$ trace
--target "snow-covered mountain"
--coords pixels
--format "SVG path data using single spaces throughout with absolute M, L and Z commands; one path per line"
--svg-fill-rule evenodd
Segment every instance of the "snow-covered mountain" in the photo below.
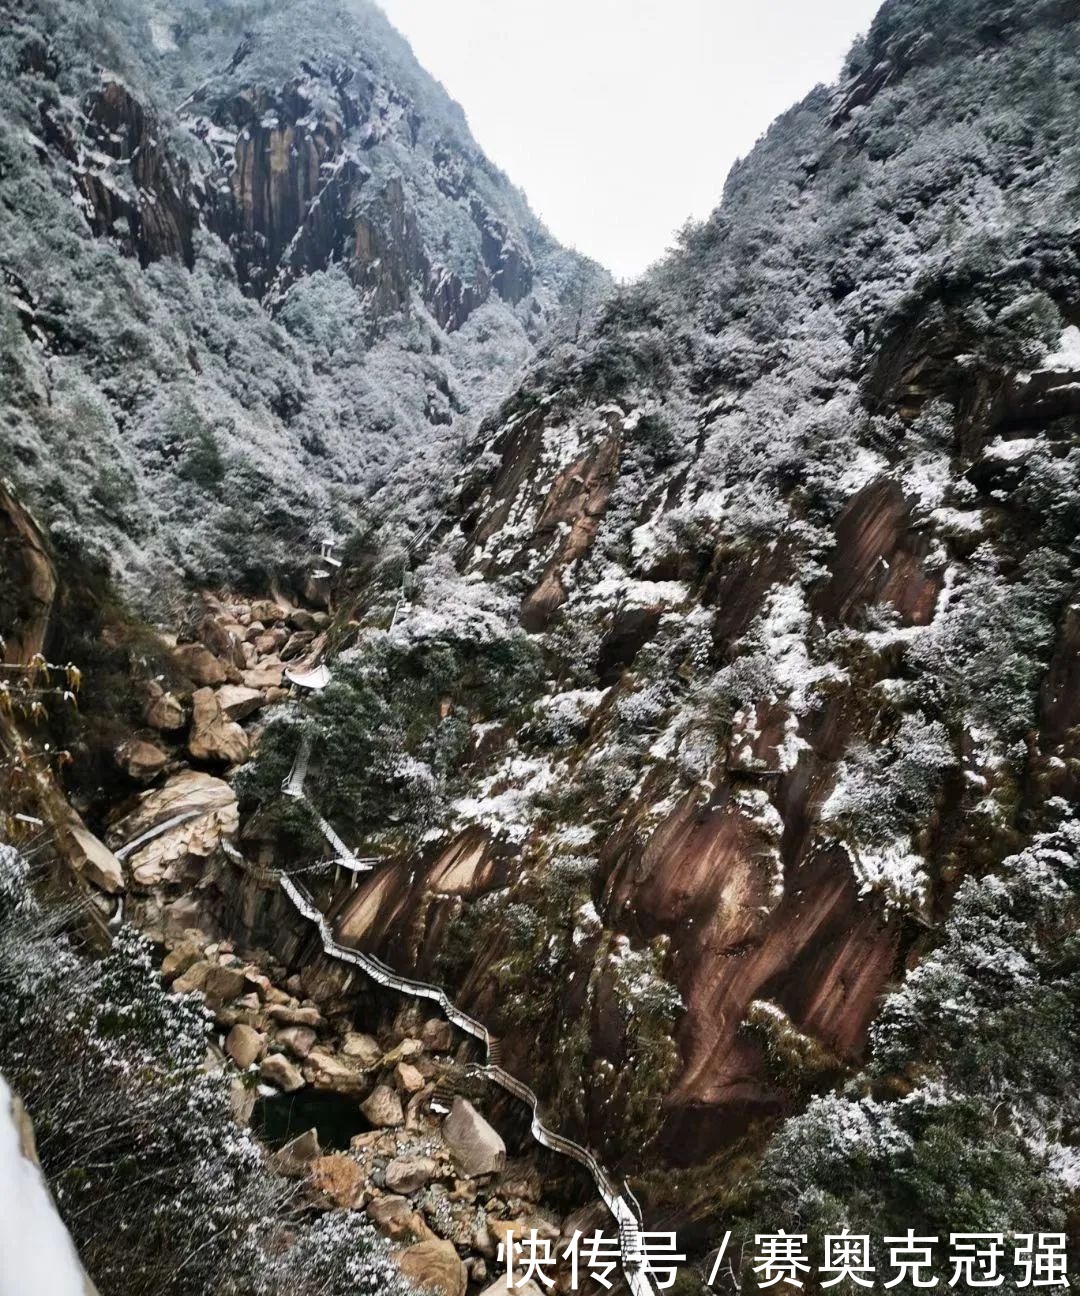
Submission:
M 374 4 L 300 3 L 156 5 L 138 0 L 104 4 L 5 4 L 2 42 L 3 220 L 0 243 L 6 290 L 0 297 L 7 381 L 2 441 L 6 472 L 37 510 L 54 542 L 105 555 L 133 575 L 128 587 L 265 579 L 309 550 L 314 534 L 351 532 L 362 510 L 415 517 L 452 474 L 461 438 L 508 385 L 548 330 L 608 286 L 605 272 L 555 244 L 505 177 L 477 148 L 460 109 L 422 69 Z
M 1080 4 L 1073 0 L 888 0 L 835 88 L 819 88 L 779 120 L 729 178 L 721 207 L 645 279 L 610 296 L 602 274 L 551 243 L 471 142 L 458 112 L 373 10 L 301 5 L 121 6 L 96 19 L 59 1 L 11 16 L 5 81 L 0 250 L 12 297 L 3 320 L 13 495 L 0 493 L 11 642 L 88 662 L 83 718 L 54 733 L 78 758 L 62 777 L 89 826 L 116 849 L 182 794 L 211 806 L 210 826 L 155 842 L 151 855 L 90 862 L 174 959 L 183 919 L 246 951 L 268 951 L 301 991 L 324 996 L 320 1050 L 358 1002 L 272 882 L 292 870 L 333 923 L 332 937 L 448 994 L 497 1037 L 501 1064 L 537 1090 L 547 1125 L 573 1137 L 633 1186 L 649 1224 L 676 1228 L 699 1263 L 727 1228 L 748 1265 L 756 1232 L 870 1234 L 1062 1231 L 1075 1215 L 1080 722 L 1080 244 Z M 103 548 L 114 552 L 128 592 L 181 637 L 152 644 L 82 572 Z M 323 608 L 299 607 L 301 554 L 321 526 L 348 540 Z M 283 667 L 307 653 L 329 667 L 333 683 L 301 704 L 280 694 Z M 196 606 L 166 599 L 184 577 Z M 430 1208 L 445 1241 L 458 1224 Z

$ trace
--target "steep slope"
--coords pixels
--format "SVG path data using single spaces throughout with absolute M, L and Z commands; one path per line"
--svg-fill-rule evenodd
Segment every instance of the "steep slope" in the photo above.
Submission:
M 1076 236 L 1079 7 L 1071 1 L 889 0 L 834 91 L 820 89 L 782 118 L 730 177 L 722 206 L 654 273 L 616 298 L 581 345 L 555 344 L 483 433 L 460 490 L 456 529 L 419 568 L 413 600 L 385 629 L 397 592 L 354 579 L 346 614 L 364 622 L 313 717 L 323 741 L 322 805 L 392 860 L 337 905 L 339 937 L 446 982 L 500 1031 L 511 1065 L 532 1077 L 562 1119 L 633 1172 L 714 1161 L 709 1172 L 647 1178 L 653 1212 L 705 1219 L 732 1182 L 735 1151 L 759 1146 L 774 1122 L 857 1067 L 883 996 L 934 943 L 962 878 L 982 878 L 1041 831 L 1053 830 L 1076 787 L 1076 610 L 1080 280 Z M 266 815 L 295 739 L 284 719 L 264 742 L 265 779 L 246 790 Z M 1068 1183 L 1052 1150 L 1067 1138 L 1071 1107 L 1042 1125 L 1043 1151 L 1026 1146 L 1061 1200 Z
M 182 579 L 257 583 L 287 568 L 316 532 L 352 531 L 360 507 L 410 524 L 451 476 L 461 438 L 508 384 L 548 328 L 607 284 L 603 271 L 554 245 L 511 184 L 479 153 L 460 110 L 417 64 L 373 4 L 197 4 L 169 6 L 126 0 L 118 4 L 33 3 L 3 6 L 0 260 L 7 290 L 0 297 L 5 379 L 2 447 L 5 469 L 60 546 L 111 557 L 142 596 Z

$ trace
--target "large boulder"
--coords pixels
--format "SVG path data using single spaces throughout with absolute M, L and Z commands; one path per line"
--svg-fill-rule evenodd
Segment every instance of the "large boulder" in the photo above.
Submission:
M 276 1035 L 276 1041 L 295 1057 L 302 1059 L 307 1058 L 315 1044 L 317 1039 L 316 1032 L 309 1027 L 301 1026 L 288 1026 L 278 1031 Z
M 118 849 L 157 828 L 167 826 L 165 831 L 131 854 L 129 862 L 134 880 L 142 886 L 153 886 L 185 865 L 190 858 L 205 859 L 217 848 L 221 840 L 237 832 L 239 821 L 236 794 L 225 781 L 200 771 L 184 770 L 168 778 L 162 786 L 141 795 L 137 807 L 109 829 L 109 844 Z
M 287 1093 L 296 1091 L 305 1087 L 305 1079 L 297 1067 L 281 1053 L 269 1055 L 263 1059 L 260 1068 L 260 1078 L 265 1082 L 276 1086 Z
M 171 692 L 166 692 L 157 681 L 150 681 L 145 688 L 144 719 L 150 727 L 160 732 L 173 733 L 183 728 L 187 722 L 187 716 L 184 706 Z
M 379 1065 L 382 1058 L 382 1050 L 374 1037 L 368 1034 L 356 1032 L 350 1032 L 345 1036 L 342 1046 L 343 1055 L 353 1060 L 361 1069 L 370 1070 Z
M 224 685 L 217 693 L 218 704 L 227 720 L 238 722 L 249 717 L 264 705 L 264 698 L 261 691 L 241 685 Z
M 312 1128 L 295 1138 L 285 1145 L 275 1154 L 274 1162 L 278 1170 L 285 1174 L 306 1174 L 310 1166 L 323 1155 L 316 1128 Z
M 251 604 L 250 615 L 252 620 L 261 622 L 265 627 L 284 622 L 290 610 L 281 606 L 270 600 L 257 600 Z
M 281 687 L 283 678 L 283 665 L 279 662 L 264 661 L 260 665 L 242 672 L 242 677 L 244 686 L 252 689 L 265 690 Z
M 342 1209 L 352 1209 L 361 1205 L 364 1185 L 364 1176 L 358 1162 L 347 1155 L 332 1154 L 318 1158 L 310 1164 L 309 1171 L 313 1187 L 330 1199 L 333 1204 Z
M 303 1072 L 306 1078 L 316 1089 L 329 1091 L 346 1096 L 360 1096 L 367 1087 L 363 1074 L 349 1065 L 348 1061 L 322 1047 L 314 1047 L 309 1052 L 304 1062 Z
M 125 884 L 122 865 L 115 855 L 92 833 L 88 830 L 77 815 L 73 811 L 60 841 L 63 851 L 75 870 L 94 885 L 109 894 L 116 894 L 124 890 Z
M 223 662 L 201 643 L 183 644 L 173 650 L 173 659 L 179 669 L 196 685 L 202 687 L 213 687 L 226 683 L 228 678 L 228 672 Z
M 260 1059 L 265 1051 L 266 1043 L 264 1036 L 247 1024 L 237 1024 L 230 1031 L 225 1041 L 225 1051 L 235 1064 L 242 1069 L 247 1069 Z
M 400 1099 L 396 1091 L 388 1085 L 383 1084 L 377 1086 L 361 1105 L 361 1111 L 372 1125 L 381 1128 L 389 1128 L 402 1125 L 404 1121 L 404 1113 Z
M 443 1137 L 463 1175 L 470 1177 L 501 1173 L 505 1169 L 506 1151 L 504 1140 L 468 1101 L 459 1096 L 454 1098 L 450 1112 L 444 1120 L 442 1129 Z
M 436 1175 L 438 1171 L 437 1163 L 429 1157 L 407 1156 L 399 1156 L 392 1159 L 387 1165 L 384 1172 L 386 1186 L 390 1191 L 407 1196 L 426 1186 Z
M 432 1291 L 442 1296 L 465 1296 L 468 1278 L 467 1272 L 453 1244 L 443 1240 L 428 1240 L 413 1245 L 393 1257 L 402 1273 L 417 1287 Z
M 148 783 L 159 775 L 169 761 L 168 754 L 154 743 L 138 738 L 131 738 L 119 746 L 114 754 L 118 766 L 131 778 L 137 782 Z
M 428 1226 L 420 1213 L 414 1210 L 405 1198 L 395 1194 L 375 1198 L 367 1204 L 366 1211 L 371 1220 L 383 1235 L 395 1242 L 416 1242 L 435 1239 L 435 1235 Z
M 201 688 L 193 694 L 193 716 L 191 733 L 188 740 L 188 749 L 192 757 L 198 760 L 240 764 L 246 760 L 250 752 L 250 744 L 247 736 L 239 725 L 225 717 L 215 692 L 209 688 Z

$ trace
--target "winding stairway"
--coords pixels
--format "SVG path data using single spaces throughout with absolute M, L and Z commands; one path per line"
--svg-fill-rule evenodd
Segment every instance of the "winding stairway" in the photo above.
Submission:
M 439 986 L 403 977 L 376 957 L 336 942 L 328 919 L 307 889 L 296 878 L 282 873 L 280 887 L 299 913 L 316 926 L 326 956 L 359 968 L 377 984 L 410 997 L 434 1002 L 453 1025 L 483 1045 L 487 1063 L 468 1068 L 469 1073 L 481 1075 L 529 1107 L 532 1138 L 543 1147 L 574 1160 L 588 1171 L 617 1227 L 623 1272 L 632 1296 L 655 1296 L 655 1289 L 647 1271 L 641 1231 L 642 1217 L 639 1202 L 625 1183 L 620 1190 L 606 1169 L 588 1149 L 548 1128 L 539 1118 L 539 1099 L 533 1090 L 503 1068 L 500 1042 L 485 1025 L 462 1011 Z M 312 736 L 305 731 L 291 771 L 281 787 L 285 794 L 305 802 L 335 854 L 337 864 L 356 873 L 371 870 L 379 860 L 358 860 L 311 803 L 304 790 L 312 753 Z

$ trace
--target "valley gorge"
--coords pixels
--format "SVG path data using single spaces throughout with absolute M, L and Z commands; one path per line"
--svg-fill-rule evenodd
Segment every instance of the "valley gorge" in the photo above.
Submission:
M 1080 7 L 1072 0 L 887 0 L 841 75 L 781 116 L 728 177 L 718 209 L 630 285 L 557 242 L 472 139 L 463 115 L 373 4 L 0 1 L 0 360 L 0 1074 L 26 1104 L 60 1213 L 99 1293 L 434 1291 L 450 1296 L 505 1291 L 497 1244 L 531 1229 L 559 1248 L 578 1230 L 618 1230 L 610 1194 L 687 1252 L 676 1292 L 753 1290 L 753 1239 L 762 1232 L 1076 1232 L 1077 1110 L 1080 428 Z M 130 1106 L 164 1169 L 143 1203 L 138 1147 L 119 1136 L 107 1171 L 84 1169 L 93 1142 L 74 1076 L 110 1122 Z M 488 1039 L 455 1028 L 442 1009 L 363 973 L 364 965 L 437 990 Z M 552 1152 L 492 1067 L 536 1093 L 538 1122 L 597 1164 Z M 717 1278 L 712 1262 L 727 1230 L 737 1256 Z

